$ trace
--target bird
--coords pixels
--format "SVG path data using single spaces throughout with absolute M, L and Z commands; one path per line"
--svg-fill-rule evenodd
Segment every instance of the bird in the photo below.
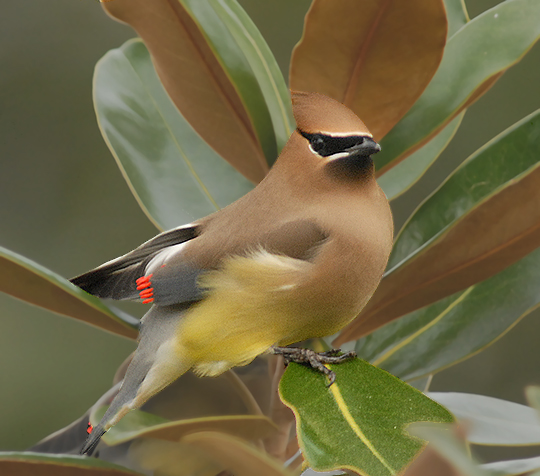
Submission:
M 321 355 L 309 350 L 289 346 L 304 340 L 333 335 L 355 318 L 374 293 L 383 275 L 393 243 L 393 221 L 388 200 L 375 180 L 373 156 L 381 148 L 359 117 L 345 105 L 320 93 L 290 91 L 296 127 L 270 171 L 256 187 L 232 204 L 204 218 L 159 234 L 132 251 L 72 279 L 72 283 L 91 294 L 102 298 L 139 300 L 152 306 L 141 320 L 138 345 L 119 391 L 99 423 L 90 432 L 80 454 L 91 455 L 103 435 L 130 411 L 136 409 L 187 371 L 192 371 L 201 376 L 216 376 L 234 367 L 248 364 L 257 356 L 267 353 L 281 354 L 286 359 L 307 362 L 333 379 L 335 375 L 322 364 L 343 360 L 335 351 Z

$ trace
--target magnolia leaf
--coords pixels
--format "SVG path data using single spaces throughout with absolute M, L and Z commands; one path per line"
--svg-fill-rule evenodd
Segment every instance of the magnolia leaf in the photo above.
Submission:
M 262 413 L 254 397 L 238 377 L 231 377 L 233 372 L 229 371 L 215 378 L 198 378 L 192 373 L 185 374 L 144 404 L 141 411 L 137 410 L 129 413 L 103 437 L 104 441 L 111 446 L 132 439 L 152 435 L 152 438 L 169 439 L 176 442 L 184 434 L 194 430 L 209 429 L 216 430 L 254 440 L 260 435 L 272 435 L 276 430 L 275 425 L 264 417 L 259 420 L 243 415 L 243 411 Z M 115 377 L 116 385 L 99 398 L 93 406 L 79 419 L 45 438 L 32 447 L 31 451 L 54 453 L 78 453 L 87 436 L 87 425 L 89 421 L 94 425 L 101 419 L 107 407 L 116 395 L 128 364 L 131 360 L 132 354 L 121 366 Z M 269 391 L 268 375 L 264 373 L 266 366 L 257 361 L 242 369 L 252 387 L 266 396 Z M 221 396 L 216 400 L 215 395 Z
M 133 339 L 138 335 L 139 320 L 119 310 L 113 310 L 101 301 L 78 288 L 62 277 L 40 265 L 20 255 L 0 246 L 0 291 L 4 292 L 19 299 L 62 315 L 77 319 L 112 333 Z
M 80 450 L 83 446 L 88 435 L 87 431 L 90 414 L 88 410 L 85 414 L 65 427 L 49 435 L 38 442 L 28 449 L 28 451 L 41 453 L 54 454 L 79 454 Z
M 0 474 L 8 476 L 75 476 L 79 475 L 84 476 L 142 476 L 141 473 L 135 472 L 117 465 L 109 463 L 99 459 L 80 456 L 60 455 L 53 455 L 29 452 L 0 452 Z
M 499 461 L 481 465 L 483 469 L 491 472 L 495 476 L 511 476 L 528 474 L 526 476 L 538 476 L 539 473 L 531 474 L 531 471 L 540 469 L 540 457 L 534 457 L 532 458 L 528 458 L 513 460 Z
M 130 443 L 129 452 L 129 456 L 138 466 L 144 468 L 149 474 L 158 476 L 229 476 L 228 472 L 222 473 L 225 469 L 223 466 L 212 459 L 203 451 L 193 446 L 182 443 L 159 440 L 148 438 L 134 440 Z M 120 452 L 121 447 L 117 448 Z
M 274 147 L 266 155 L 267 163 L 271 166 L 296 127 L 292 111 L 289 89 L 273 54 L 258 29 L 246 13 L 235 0 L 215 0 L 209 4 L 221 21 L 228 29 L 249 64 L 264 97 L 271 118 L 277 146 L 277 154 Z M 204 3 L 192 0 L 190 5 L 201 9 L 200 12 L 193 9 L 190 13 L 197 14 L 197 20 L 215 49 L 218 56 L 222 61 L 226 61 L 230 46 L 224 43 L 221 36 L 215 29 L 215 23 L 205 10 L 210 7 L 201 8 Z M 254 94 L 250 90 L 248 94 Z
M 384 371 L 360 360 L 356 359 L 330 367 L 336 374 L 336 382 L 328 388 L 324 375 L 297 364 L 290 364 L 280 383 L 280 395 L 284 403 L 292 409 L 296 416 L 298 437 L 302 453 L 309 466 L 318 471 L 327 471 L 339 469 L 347 469 L 372 476 L 384 476 L 397 474 L 409 464 L 425 443 L 407 434 L 406 426 L 415 421 L 450 422 L 454 420 L 447 410 L 417 390 Z
M 540 245 L 540 161 L 540 110 L 526 117 L 493 139 L 471 156 L 447 178 L 445 182 L 422 203 L 405 224 L 396 238 L 386 274 L 375 294 L 361 313 L 338 337 L 336 345 L 362 336 L 402 315 L 429 304 L 487 278 L 502 270 L 523 257 Z
M 126 415 L 122 420 L 104 435 L 103 440 L 108 446 L 114 446 L 138 438 L 151 438 L 175 442 L 182 440 L 186 435 L 197 432 L 208 431 L 220 432 L 224 434 L 241 437 L 248 440 L 253 440 L 266 437 L 278 430 L 269 418 L 262 416 L 246 415 L 216 416 L 175 421 L 169 421 L 156 415 L 139 410 L 135 410 Z M 99 421 L 107 407 L 103 407 L 92 415 L 92 423 Z
M 540 14 L 540 3 L 536 0 L 508 0 L 479 15 L 464 26 L 448 41 L 441 64 L 433 79 L 422 95 L 405 116 L 381 142 L 382 151 L 374 157 L 379 175 L 395 165 L 426 143 L 457 115 L 484 94 L 508 68 L 518 62 L 540 37 L 540 22 L 536 21 Z
M 507 446 L 540 445 L 540 418 L 535 410 L 527 406 L 486 396 L 462 393 L 447 392 L 449 393 L 431 392 L 427 395 L 447 408 L 467 430 L 467 440 L 472 443 L 480 445 L 502 445 Z
M 428 445 L 420 455 L 412 463 L 403 474 L 403 476 L 464 476 L 464 473 L 459 471 L 448 461 L 444 458 L 435 450 Z
M 116 0 L 103 3 L 105 10 L 114 18 L 132 26 L 148 46 L 162 82 L 168 94 L 181 113 L 202 138 L 224 158 L 249 179 L 257 183 L 263 178 L 277 154 L 275 127 L 282 143 L 285 129 L 292 123 L 284 81 L 272 55 L 259 32 L 235 0 L 218 0 L 214 2 L 201 2 L 197 0 L 156 0 L 149 2 L 142 0 Z M 272 114 L 268 109 L 272 103 Z
M 472 458 L 464 440 L 459 427 L 444 425 L 428 425 L 420 423 L 409 426 L 409 433 L 423 439 L 430 441 L 426 451 L 437 453 L 440 457 L 436 459 L 432 458 L 421 461 L 423 455 L 422 454 L 404 474 L 403 476 L 429 476 L 433 475 L 442 476 L 496 476 L 489 472 L 481 468 L 477 461 Z M 438 471 L 441 466 L 441 462 L 445 463 L 442 471 Z
M 448 23 L 448 39 L 449 39 L 470 20 L 468 14 L 464 0 L 444 0 L 446 11 Z
M 392 200 L 400 196 L 412 187 L 426 172 L 437 159 L 447 146 L 457 132 L 466 111 L 463 111 L 438 134 L 426 144 L 392 169 L 378 178 L 377 181 L 385 193 L 388 199 Z
M 442 0 L 409 0 L 405 2 L 394 0 L 379 1 L 371 0 L 363 1 L 361 6 L 354 0 L 314 0 L 306 17 L 303 36 L 291 55 L 290 84 L 293 90 L 320 92 L 343 103 L 361 117 L 377 140 L 381 139 L 405 114 L 420 96 L 434 75 L 441 60 L 446 40 L 447 22 Z
M 102 133 L 126 180 L 142 209 L 159 229 L 169 229 L 207 215 L 227 205 L 242 196 L 253 187 L 251 183 L 212 150 L 179 113 L 165 92 L 154 69 L 147 49 L 141 40 L 131 40 L 118 49 L 108 52 L 97 64 L 94 80 L 94 99 L 97 117 Z
M 540 248 L 500 273 L 463 291 L 400 318 L 375 331 L 357 342 L 356 349 L 358 355 L 382 367 L 401 378 L 407 380 L 418 378 L 443 369 L 475 354 L 495 341 L 511 328 L 522 318 L 540 306 L 540 296 L 538 292 L 540 285 Z
M 348 476 L 340 470 L 336 471 L 326 472 L 316 472 L 308 468 L 306 471 L 302 472 L 301 476 Z
M 273 460 L 264 453 L 247 444 L 243 441 L 221 433 L 213 432 L 204 432 L 196 433 L 186 436 L 182 441 L 203 450 L 213 459 L 219 462 L 225 467 L 233 472 L 235 476 L 293 476 L 290 472 L 281 466 L 277 461 Z

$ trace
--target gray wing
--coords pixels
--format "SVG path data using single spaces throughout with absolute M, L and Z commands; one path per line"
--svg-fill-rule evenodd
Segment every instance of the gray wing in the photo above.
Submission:
M 176 229 L 159 235 L 130 253 L 103 265 L 90 272 L 73 279 L 72 282 L 88 292 L 100 297 L 118 299 L 141 299 L 146 303 L 152 303 L 159 306 L 167 306 L 200 300 L 205 292 L 197 284 L 199 275 L 208 269 L 218 268 L 222 259 L 232 254 L 242 254 L 262 247 L 270 252 L 301 259 L 310 260 L 327 237 L 321 228 L 313 222 L 305 220 L 299 220 L 284 224 L 260 235 L 254 233 L 253 238 L 236 243 L 224 245 L 225 240 L 220 233 L 198 234 L 196 227 Z M 195 239 L 205 254 L 211 254 L 213 259 L 203 265 L 197 265 L 197 259 L 187 259 L 184 253 L 184 248 L 191 239 Z M 227 230 L 228 239 L 232 230 Z
M 198 236 L 199 229 L 198 225 L 186 225 L 160 234 L 140 246 L 127 254 L 106 263 L 93 270 L 71 279 L 72 283 L 89 293 L 102 298 L 109 298 L 121 300 L 126 299 L 139 299 L 139 291 L 135 280 L 145 275 L 148 266 L 156 256 L 165 250 L 170 250 Z

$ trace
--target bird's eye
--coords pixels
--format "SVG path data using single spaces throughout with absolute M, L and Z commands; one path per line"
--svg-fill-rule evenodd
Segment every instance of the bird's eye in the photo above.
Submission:
M 325 146 L 325 141 L 322 136 L 321 136 L 317 134 L 314 134 L 310 140 L 310 143 L 313 150 L 319 153 L 324 152 Z M 325 153 L 321 153 L 322 156 Z

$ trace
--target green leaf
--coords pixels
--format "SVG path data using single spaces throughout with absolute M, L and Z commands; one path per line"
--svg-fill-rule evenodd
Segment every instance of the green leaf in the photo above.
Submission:
M 183 441 L 203 450 L 211 457 L 233 472 L 235 476 L 293 476 L 290 472 L 264 453 L 247 444 L 243 441 L 224 434 L 213 432 L 200 432 L 186 436 Z
M 0 291 L 37 306 L 42 307 L 59 314 L 77 319 L 112 333 L 133 339 L 137 337 L 139 320 L 119 310 L 114 311 L 98 299 L 81 290 L 62 277 L 40 265 L 24 257 L 0 246 Z
M 447 34 L 449 39 L 470 20 L 468 14 L 464 0 L 444 0 L 447 15 L 448 25 L 448 32 Z
M 336 373 L 336 382 L 328 388 L 324 375 L 297 364 L 289 364 L 280 384 L 280 395 L 283 402 L 292 409 L 296 416 L 298 436 L 303 455 L 310 467 L 318 471 L 325 471 L 337 469 L 348 469 L 372 476 L 394 475 L 405 467 L 424 446 L 423 442 L 408 435 L 404 429 L 409 423 L 418 421 L 451 422 L 453 418 L 449 412 L 417 390 L 384 371 L 360 360 L 357 359 L 329 367 Z
M 419 180 L 433 164 L 444 150 L 452 139 L 457 131 L 463 118 L 465 110 L 454 119 L 437 135 L 413 154 L 378 178 L 377 180 L 389 200 L 393 200 L 403 194 Z
M 302 472 L 301 476 L 347 476 L 347 474 L 342 472 L 341 470 L 329 472 L 316 472 L 308 468 L 306 471 Z
M 176 442 L 180 441 L 188 434 L 204 431 L 214 431 L 251 440 L 267 437 L 278 429 L 269 418 L 262 416 L 247 415 L 215 416 L 174 421 L 170 421 L 153 414 L 139 410 L 135 410 L 126 415 L 122 420 L 104 435 L 103 440 L 108 446 L 114 446 L 138 438 L 151 438 Z M 107 407 L 102 407 L 91 416 L 93 424 L 98 422 L 105 411 Z
M 141 473 L 135 472 L 117 465 L 109 463 L 99 459 L 80 456 L 64 455 L 55 455 L 27 452 L 0 452 L 0 474 L 8 476 L 74 476 L 78 475 L 91 476 L 141 476 Z
M 227 205 L 242 196 L 254 186 L 212 150 L 179 113 L 168 97 L 157 76 L 146 48 L 141 40 L 131 40 L 118 49 L 110 51 L 98 62 L 94 79 L 94 99 L 97 116 L 102 133 L 124 176 L 141 207 L 159 229 L 168 229 L 207 215 Z
M 258 133 L 269 166 L 272 166 L 279 153 L 295 129 L 295 124 L 292 111 L 289 91 L 275 58 L 258 29 L 236 0 L 217 0 L 213 2 L 201 2 L 197 0 L 180 0 L 197 22 L 208 40 L 217 58 L 228 73 L 238 92 L 242 97 Z M 263 108 L 269 112 L 272 124 L 268 124 L 265 117 L 260 117 Z M 255 102 L 254 93 L 260 88 L 263 98 L 264 106 L 259 99 Z M 265 135 L 272 136 L 265 139 Z
M 236 37 L 213 9 L 218 0 L 212 2 L 155 0 L 116 0 L 102 3 L 105 10 L 113 17 L 132 26 L 148 47 L 162 83 L 174 104 L 198 134 L 219 154 L 245 176 L 254 182 L 261 181 L 269 169 L 265 153 L 274 161 L 277 152 L 272 120 L 266 104 L 265 98 L 249 60 L 250 53 L 243 50 Z M 263 42 L 259 35 L 258 43 Z
M 389 272 L 430 243 L 460 219 L 466 218 L 467 213 L 479 206 L 486 205 L 486 200 L 510 186 L 524 174 L 532 172 L 539 163 L 540 145 L 540 110 L 537 110 L 504 131 L 473 154 L 452 173 L 438 189 L 423 202 L 405 224 L 397 237 L 388 266 Z M 508 204 L 513 208 L 520 209 L 520 204 Z
M 534 457 L 532 458 L 528 458 L 513 460 L 499 461 L 481 465 L 482 469 L 490 471 L 495 476 L 510 476 L 527 474 L 527 476 L 538 476 L 539 473 L 532 474 L 529 472 L 540 469 L 540 457 Z
M 540 36 L 540 3 L 536 0 L 508 0 L 483 13 L 465 25 L 448 41 L 441 64 L 430 84 L 415 104 L 403 118 L 381 142 L 382 150 L 375 158 L 375 162 L 380 172 L 392 167 L 423 145 L 457 115 L 489 89 L 503 72 L 517 62 L 534 44 Z
M 374 295 L 356 320 L 343 330 L 336 344 L 356 339 L 399 317 L 490 277 L 520 259 L 540 245 L 540 171 L 540 109 L 512 126 L 477 151 L 452 173 L 440 187 L 421 204 L 405 224 L 396 238 L 385 276 Z
M 536 445 L 540 444 L 540 419 L 535 410 L 527 406 L 486 396 L 462 393 L 447 392 L 449 393 L 431 392 L 427 395 L 447 408 L 463 425 L 466 429 L 466 437 L 469 442 L 480 445 L 496 445 L 511 446 Z
M 387 325 L 358 341 L 356 348 L 358 355 L 385 369 L 405 380 L 414 379 L 443 369 L 476 354 L 499 338 L 525 316 L 540 306 L 540 249 L 538 249 L 505 270 L 487 280 L 429 306 L 409 314 Z

